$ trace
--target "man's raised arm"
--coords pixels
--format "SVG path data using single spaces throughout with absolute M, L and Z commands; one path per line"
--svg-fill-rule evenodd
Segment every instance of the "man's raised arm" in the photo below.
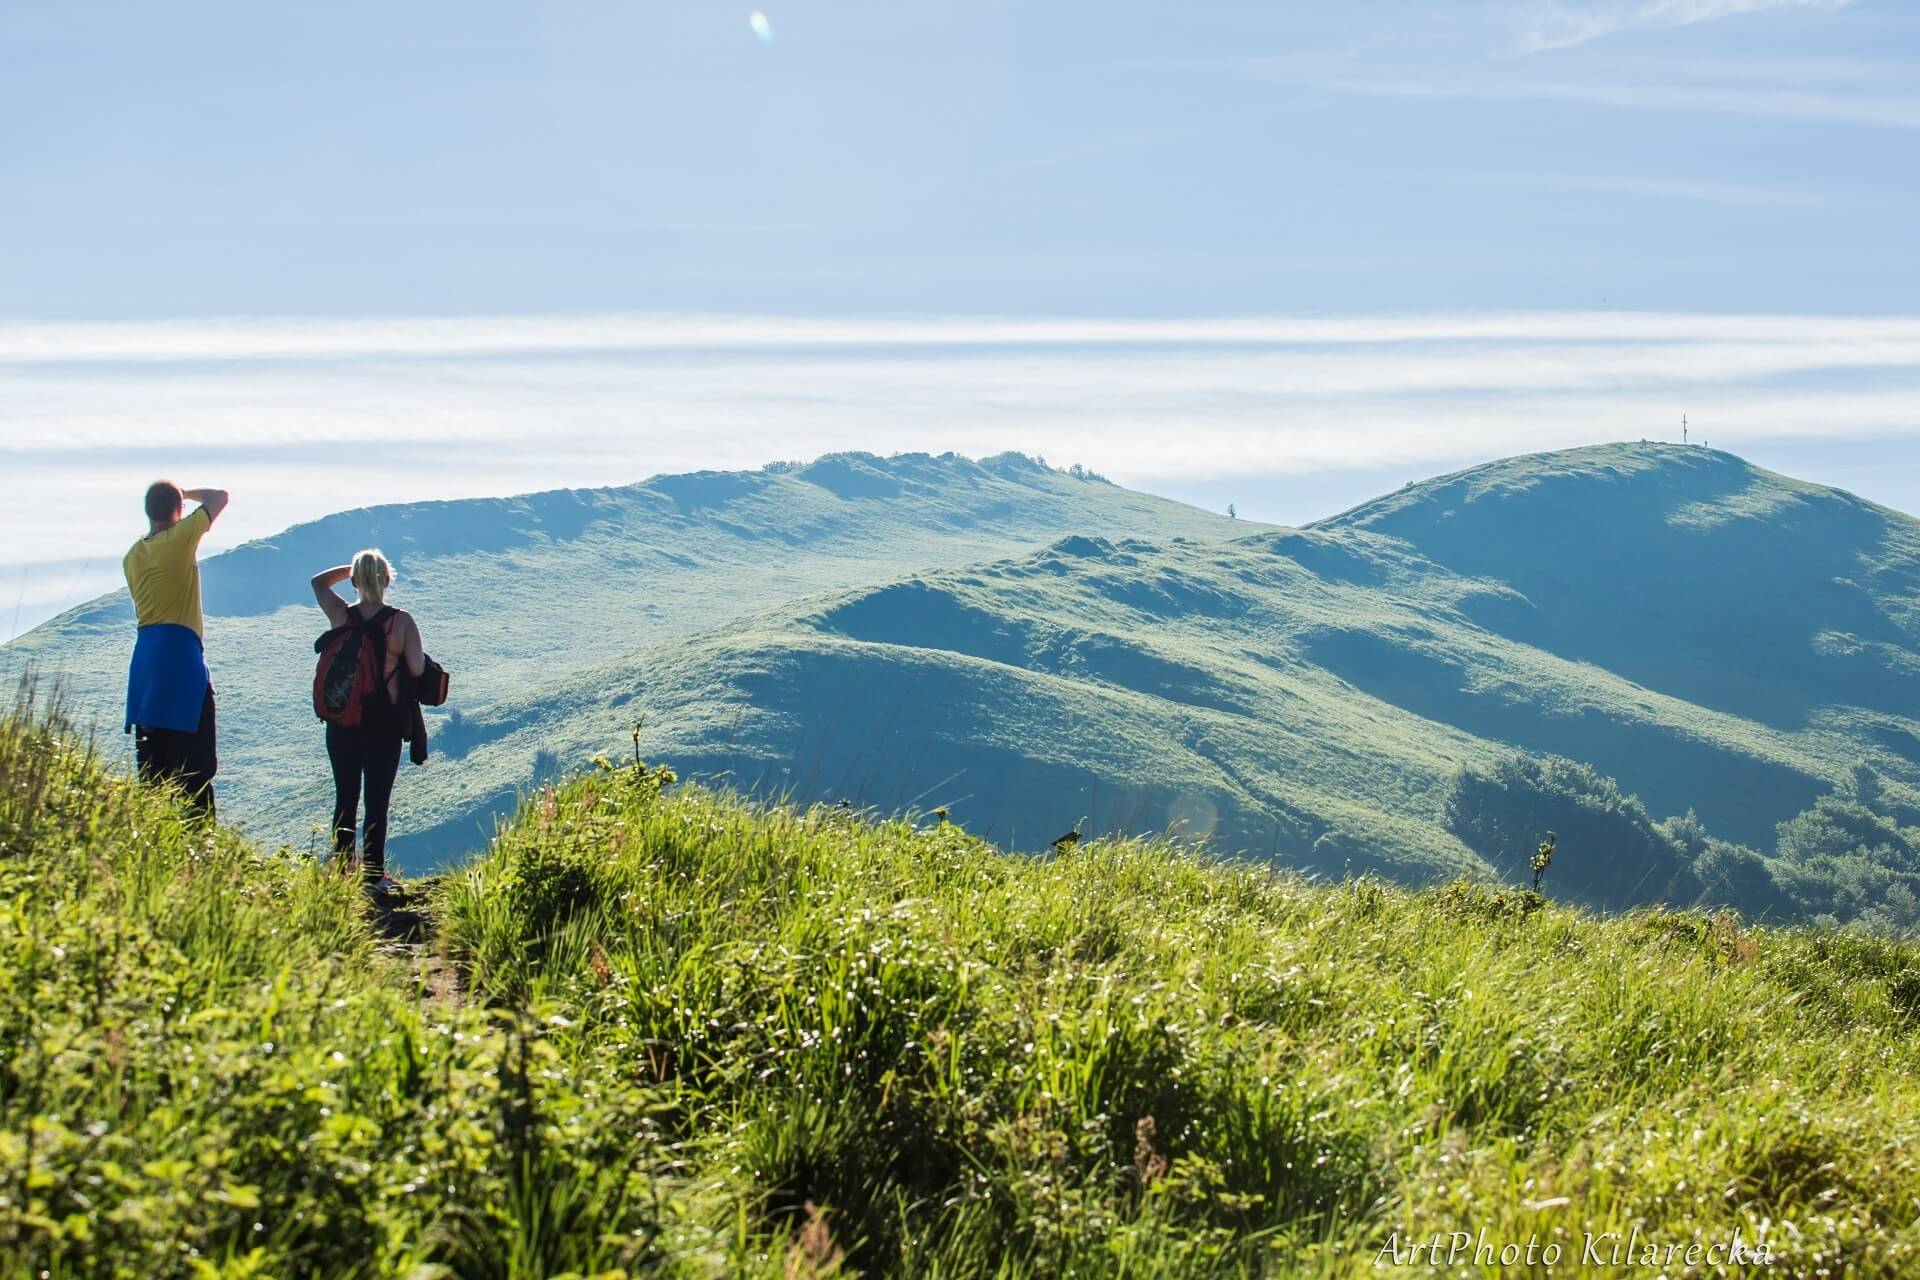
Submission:
M 206 509 L 210 522 L 218 518 L 228 503 L 229 495 L 225 490 L 210 488 L 182 489 L 182 497 L 197 502 Z

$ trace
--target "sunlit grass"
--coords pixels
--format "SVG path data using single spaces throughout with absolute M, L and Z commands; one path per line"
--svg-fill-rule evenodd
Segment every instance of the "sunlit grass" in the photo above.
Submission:
M 944 823 L 875 822 L 833 809 L 765 809 L 623 766 L 540 792 L 481 858 L 438 889 L 439 951 L 424 958 L 380 945 L 350 884 L 188 823 L 170 801 L 101 772 L 56 719 L 12 717 L 0 739 L 0 1273 L 54 1275 L 768 1275 L 1369 1275 L 1388 1244 L 1457 1231 L 1579 1248 L 1584 1232 L 1633 1231 L 1662 1243 L 1766 1238 L 1783 1274 L 1910 1275 L 1920 1206 L 1920 947 L 1840 933 L 1751 929 L 1732 916 L 1672 912 L 1601 919 L 1509 889 L 1462 883 L 1414 893 L 1365 879 L 1332 885 L 1208 860 L 1169 846 L 1091 840 L 1051 860 L 1008 856 Z M 431 960 L 460 973 L 457 996 L 422 980 Z
M 565 1008 L 570 1025 L 551 1035 L 563 1059 L 619 1063 L 681 1100 L 677 1138 L 761 1223 L 778 1224 L 817 1204 L 853 1263 L 889 1273 L 1366 1272 L 1386 1235 L 1485 1230 L 1494 1240 L 1580 1241 L 1581 1232 L 1639 1228 L 1666 1241 L 1761 1236 L 1805 1272 L 1842 1257 L 1858 1272 L 1897 1274 L 1914 1247 L 1918 950 L 1843 934 L 1746 930 L 1734 916 L 1663 913 L 1605 920 L 1469 884 L 1412 894 L 1368 880 L 1325 886 L 1144 843 L 1092 843 L 1048 861 L 1009 857 L 947 825 L 859 822 L 829 809 L 760 811 L 702 790 L 656 791 L 602 776 L 542 796 L 445 898 L 446 929 L 476 991 L 499 1002 Z M 502 909 L 529 873 L 571 885 L 551 915 Z

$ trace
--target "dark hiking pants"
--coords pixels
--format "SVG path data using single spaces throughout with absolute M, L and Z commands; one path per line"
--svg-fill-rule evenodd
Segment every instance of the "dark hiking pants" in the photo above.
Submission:
M 195 808 L 209 820 L 215 813 L 213 782 L 217 769 L 215 699 L 210 686 L 205 695 L 198 727 L 192 732 L 136 725 L 135 742 L 138 774 L 142 781 L 152 784 L 171 782 L 179 785 Z
M 360 846 L 363 875 L 371 881 L 385 874 L 384 853 L 390 803 L 403 743 L 397 729 L 368 726 L 347 728 L 329 723 L 326 728 L 326 744 L 335 784 L 334 848 L 337 853 L 350 853 L 354 849 L 356 818 L 364 794 L 364 817 Z

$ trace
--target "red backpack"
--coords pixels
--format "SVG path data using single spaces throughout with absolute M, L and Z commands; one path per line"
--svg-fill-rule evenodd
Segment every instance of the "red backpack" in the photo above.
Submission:
M 313 697 L 315 713 L 322 721 L 348 728 L 360 726 L 369 698 L 385 699 L 386 622 L 395 611 L 385 606 L 368 619 L 359 620 L 356 609 L 349 609 L 350 621 L 321 635 L 315 642 L 315 651 L 319 656 L 314 679 Z

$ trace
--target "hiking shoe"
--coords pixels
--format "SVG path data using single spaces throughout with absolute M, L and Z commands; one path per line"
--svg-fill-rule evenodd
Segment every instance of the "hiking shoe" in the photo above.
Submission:
M 370 894 L 378 896 L 403 896 L 405 892 L 404 887 L 389 875 L 383 874 L 376 879 L 370 879 L 365 882 L 365 890 Z

